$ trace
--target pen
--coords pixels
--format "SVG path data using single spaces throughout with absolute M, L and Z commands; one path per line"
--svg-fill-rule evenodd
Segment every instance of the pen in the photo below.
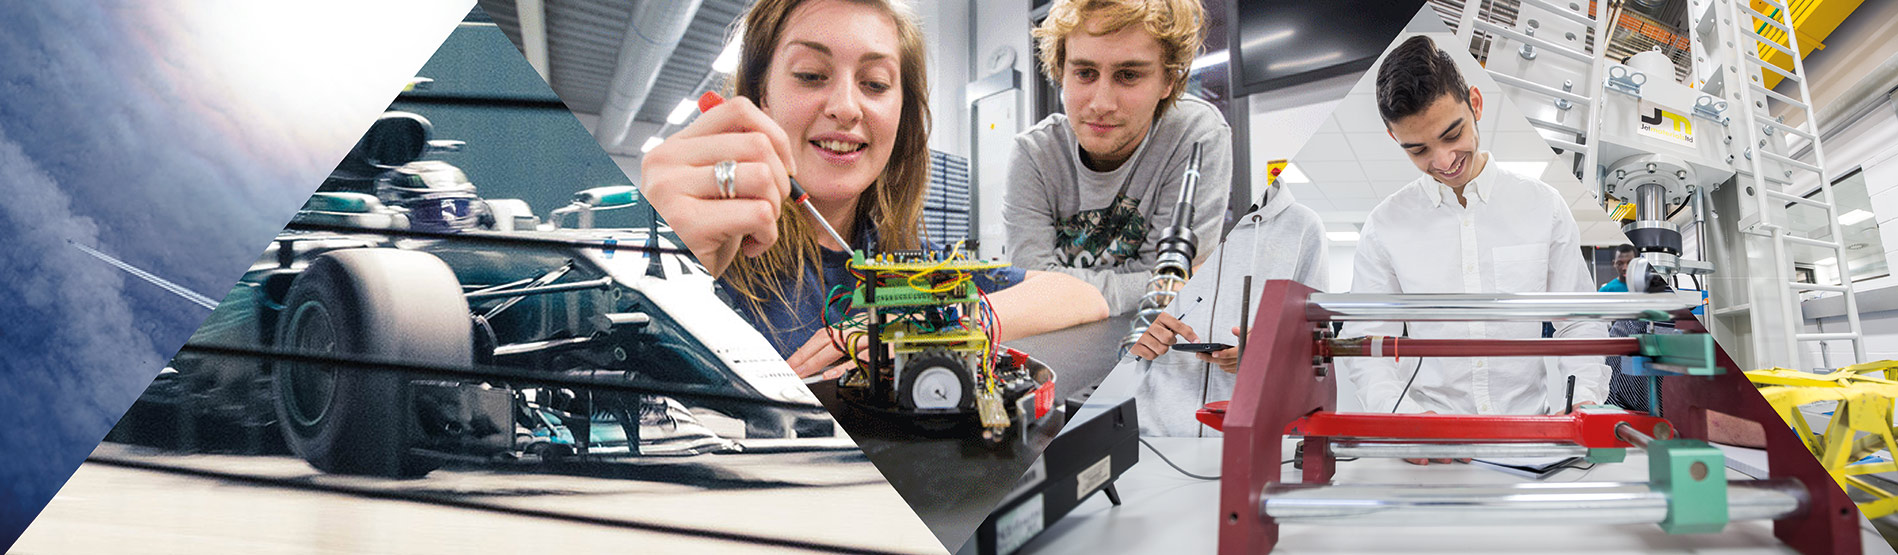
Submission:
M 846 251 L 852 250 L 849 242 L 844 239 L 828 222 L 809 199 L 809 194 L 794 177 L 789 177 L 791 188 L 791 195 L 793 202 L 802 205 L 806 211 L 817 224 L 823 230 Z M 701 114 L 723 103 L 724 98 L 714 91 L 708 91 L 697 100 Z
M 1576 381 L 1576 375 L 1569 375 L 1567 378 L 1567 389 L 1565 401 L 1567 408 L 1564 414 L 1569 414 L 1573 412 L 1573 403 Z

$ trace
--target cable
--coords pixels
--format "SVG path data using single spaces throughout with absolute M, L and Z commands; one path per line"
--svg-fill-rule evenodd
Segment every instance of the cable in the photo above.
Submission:
M 1405 398 L 1415 379 L 1419 375 L 1423 358 L 1418 356 L 1417 364 L 1413 367 L 1413 371 L 1393 406 L 1389 413 L 1395 414 Z M 1406 324 L 1406 333 L 1407 329 L 1408 324 Z
M 1148 442 L 1146 438 L 1138 438 L 1141 444 L 1151 450 L 1166 464 L 1178 472 L 1188 477 L 1201 480 L 1220 480 L 1220 475 L 1206 476 L 1197 474 L 1187 471 L 1178 465 L 1174 463 L 1162 452 L 1156 447 Z M 1292 461 L 1284 461 L 1288 463 Z
M 1666 220 L 1671 220 L 1682 211 L 1690 206 L 1689 202 L 1695 194 L 1699 194 L 1697 190 L 1688 194 L 1688 196 L 1683 199 L 1680 205 L 1668 213 L 1663 219 Z

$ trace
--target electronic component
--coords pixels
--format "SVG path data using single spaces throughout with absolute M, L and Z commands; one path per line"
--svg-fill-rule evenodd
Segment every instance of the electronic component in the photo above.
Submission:
M 956 421 L 973 420 L 981 429 L 984 440 L 1001 444 L 1014 431 L 1043 422 L 1053 412 L 1055 373 L 1019 352 L 995 344 L 996 316 L 972 274 L 1006 267 L 1008 263 L 965 258 L 959 246 L 947 253 L 932 251 L 896 251 L 873 255 L 855 252 L 849 267 L 858 282 L 853 286 L 841 286 L 832 291 L 823 314 L 839 352 L 867 351 L 867 359 L 857 359 L 857 368 L 838 381 L 844 398 L 864 407 L 920 417 Z

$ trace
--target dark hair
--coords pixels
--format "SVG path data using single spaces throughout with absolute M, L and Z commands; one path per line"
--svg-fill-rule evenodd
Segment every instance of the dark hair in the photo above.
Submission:
M 1628 244 L 1625 244 L 1616 246 L 1615 252 L 1617 256 L 1624 254 L 1638 254 L 1637 248 L 1635 246 Z
M 1437 47 L 1429 37 L 1418 34 L 1405 41 L 1386 56 L 1378 71 L 1377 84 L 1377 102 L 1380 115 L 1386 124 L 1420 113 L 1444 95 L 1452 95 L 1460 102 L 1467 104 L 1470 100 L 1469 89 L 1451 57 Z

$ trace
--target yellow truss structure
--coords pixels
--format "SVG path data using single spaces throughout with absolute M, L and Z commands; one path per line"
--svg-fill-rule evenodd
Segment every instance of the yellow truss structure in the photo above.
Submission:
M 1898 454 L 1898 441 L 1894 441 L 1893 407 L 1898 395 L 1898 361 L 1880 361 L 1845 367 L 1827 374 L 1818 374 L 1780 368 L 1747 372 L 1747 376 L 1758 388 L 1764 398 L 1794 430 L 1827 471 L 1846 491 L 1858 490 L 1874 499 L 1857 504 L 1867 518 L 1878 518 L 1898 512 L 1898 495 L 1878 487 L 1860 476 L 1898 470 L 1898 463 L 1888 461 L 1864 464 L 1853 463 L 1881 449 Z M 1822 435 L 1814 432 L 1799 407 L 1820 402 L 1836 402 L 1835 410 Z

